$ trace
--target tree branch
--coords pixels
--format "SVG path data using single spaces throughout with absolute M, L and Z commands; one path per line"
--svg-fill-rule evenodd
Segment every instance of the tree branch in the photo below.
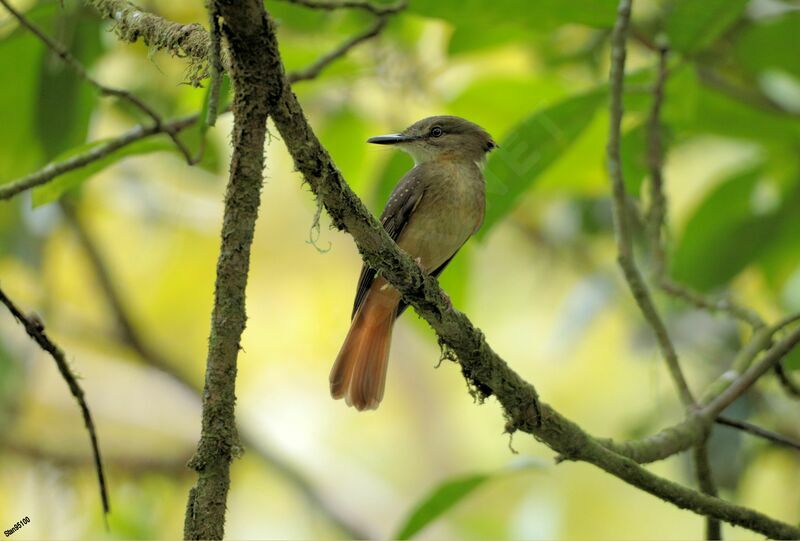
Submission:
M 229 73 L 234 87 L 232 153 L 229 182 L 226 190 L 220 252 L 217 268 L 203 401 L 203 416 L 201 436 L 197 451 L 188 465 L 198 473 L 198 481 L 190 492 L 186 510 L 184 539 L 223 539 L 226 503 L 230 480 L 230 463 L 241 451 L 235 420 L 235 384 L 241 335 L 246 325 L 245 292 L 249 268 L 249 257 L 260 201 L 266 132 L 268 86 L 265 75 L 271 69 L 263 52 L 268 45 L 264 37 L 265 22 L 261 0 L 242 2 L 212 0 L 221 20 L 221 30 L 229 45 L 230 65 Z
M 717 424 L 740 430 L 765 439 L 779 445 L 791 448 L 800 451 L 800 442 L 794 440 L 780 434 L 767 430 L 748 422 L 738 420 L 723 416 L 719 416 L 716 420 Z
M 62 175 L 104 158 L 119 150 L 140 140 L 160 134 L 166 133 L 165 128 L 170 127 L 177 133 L 197 122 L 198 115 L 192 115 L 168 122 L 160 126 L 136 126 L 118 137 L 93 147 L 89 150 L 71 157 L 60 162 L 52 163 L 37 171 L 19 179 L 0 186 L 0 200 L 7 200 L 25 191 L 47 183 Z
M 28 335 L 45 351 L 54 359 L 58 369 L 78 404 L 81 410 L 84 422 L 89 435 L 100 492 L 102 507 L 104 515 L 110 511 L 110 507 L 100 450 L 96 433 L 96 429 L 83 391 L 71 370 L 65 358 L 63 351 L 54 343 L 50 339 L 45 332 L 44 326 L 37 316 L 25 316 L 6 295 L 0 288 L 0 302 L 6 306 L 16 320 L 23 325 Z
M 392 4 L 380 5 L 364 0 L 331 0 L 327 1 L 307 0 L 283 0 L 289 3 L 313 9 L 324 10 L 330 11 L 345 8 L 360 9 L 369 12 L 377 16 L 381 16 L 393 14 L 402 10 L 406 7 L 407 1 L 402 0 Z
M 622 0 L 619 5 L 618 15 L 611 40 L 612 55 L 610 75 L 610 113 L 611 117 L 607 147 L 607 168 L 612 185 L 614 226 L 617 242 L 618 262 L 633 295 L 645 319 L 652 328 L 683 405 L 687 408 L 692 407 L 695 401 L 682 372 L 675 349 L 667 330 L 652 300 L 649 290 L 636 266 L 627 210 L 627 195 L 621 166 L 620 147 L 623 106 L 622 99 L 628 25 L 630 17 L 631 0 Z M 656 103 L 660 101 L 657 96 Z
M 121 341 L 130 348 L 147 364 L 167 374 L 182 387 L 197 396 L 198 400 L 202 400 L 201 389 L 189 378 L 175 367 L 181 364 L 168 359 L 149 343 L 136 327 L 121 296 L 101 251 L 82 221 L 78 212 L 71 204 L 61 202 L 67 221 L 74 231 L 83 250 L 99 283 L 101 291 L 116 322 Z M 342 515 L 333 504 L 323 497 L 300 471 L 259 440 L 263 440 L 263 436 L 255 440 L 243 427 L 239 427 L 242 443 L 248 450 L 252 450 L 264 463 L 276 471 L 302 494 L 314 508 L 351 539 L 368 539 L 373 537 L 361 527 Z

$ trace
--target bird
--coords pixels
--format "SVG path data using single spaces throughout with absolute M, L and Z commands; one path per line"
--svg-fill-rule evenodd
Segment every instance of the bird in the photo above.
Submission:
M 399 133 L 370 137 L 367 143 L 394 146 L 413 157 L 414 167 L 406 173 L 393 190 L 380 217 L 381 224 L 392 239 L 415 260 L 423 272 L 438 276 L 468 239 L 477 232 L 483 222 L 485 207 L 485 180 L 483 172 L 488 153 L 497 147 L 491 135 L 477 124 L 456 116 L 431 116 L 418 121 Z M 397 290 L 365 263 L 362 268 L 358 282 L 349 330 L 333 365 L 329 379 L 331 395 L 360 411 L 376 409 L 383 398 L 394 322 L 407 307 Z

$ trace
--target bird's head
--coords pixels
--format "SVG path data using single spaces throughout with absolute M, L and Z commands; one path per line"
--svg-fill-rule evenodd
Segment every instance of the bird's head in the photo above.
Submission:
M 375 144 L 396 145 L 411 155 L 417 165 L 440 157 L 482 163 L 487 153 L 497 146 L 491 136 L 481 127 L 460 117 L 452 116 L 432 116 L 418 121 L 399 133 L 372 137 L 366 142 Z

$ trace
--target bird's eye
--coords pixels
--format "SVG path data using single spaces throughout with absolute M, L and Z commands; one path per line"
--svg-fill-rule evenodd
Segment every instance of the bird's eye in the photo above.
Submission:
M 435 126 L 430 130 L 430 135 L 433 137 L 438 137 L 442 136 L 444 132 L 443 131 L 441 127 Z

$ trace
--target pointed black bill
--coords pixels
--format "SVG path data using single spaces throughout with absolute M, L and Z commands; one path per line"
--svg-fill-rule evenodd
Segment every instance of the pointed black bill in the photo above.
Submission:
M 368 143 L 377 144 L 388 145 L 409 142 L 416 139 L 402 134 L 390 134 L 386 135 L 376 136 L 372 137 L 367 140 Z

